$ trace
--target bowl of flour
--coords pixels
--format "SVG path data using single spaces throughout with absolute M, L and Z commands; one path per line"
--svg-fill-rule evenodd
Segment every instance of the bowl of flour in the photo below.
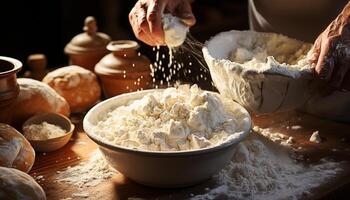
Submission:
M 289 110 L 297 108 L 303 105 L 311 97 L 315 90 L 314 67 L 310 62 L 312 44 L 305 43 L 279 34 L 271 33 L 262 33 L 251 31 L 229 31 L 220 33 L 207 41 L 203 49 L 203 54 L 207 64 L 208 64 L 213 81 L 220 94 L 237 102 L 249 110 L 255 113 L 266 113 Z
M 158 187 L 182 187 L 196 184 L 209 178 L 223 168 L 233 155 L 234 147 L 249 134 L 251 126 L 251 120 L 247 111 L 241 106 L 231 100 L 222 97 L 217 93 L 202 90 L 196 86 L 181 85 L 176 88 L 148 90 L 125 94 L 114 97 L 98 104 L 88 112 L 84 119 L 83 125 L 86 133 L 97 144 L 111 166 L 131 179 L 142 184 Z

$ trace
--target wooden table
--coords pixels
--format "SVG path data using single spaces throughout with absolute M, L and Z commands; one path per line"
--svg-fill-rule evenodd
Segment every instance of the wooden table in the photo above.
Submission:
M 300 113 L 292 112 L 282 113 L 253 117 L 254 124 L 262 128 L 270 128 L 283 134 L 292 136 L 295 140 L 294 147 L 302 147 L 301 150 L 296 150 L 296 153 L 304 156 L 303 162 L 313 163 L 318 161 L 324 157 L 328 157 L 338 161 L 347 161 L 342 165 L 343 171 L 326 183 L 322 183 L 315 193 L 316 195 L 307 197 L 313 199 L 341 199 L 342 195 L 346 194 L 350 194 L 350 125 L 343 124 L 320 119 Z M 54 152 L 44 154 L 38 153 L 36 161 L 30 174 L 34 176 L 38 176 L 42 175 L 43 179 L 39 180 L 46 193 L 49 200 L 63 199 L 71 196 L 71 194 L 77 191 L 77 188 L 69 184 L 55 182 L 55 178 L 58 170 L 62 171 L 69 166 L 73 166 L 87 159 L 91 152 L 97 148 L 97 145 L 89 139 L 83 131 L 81 120 L 84 116 L 73 116 L 73 121 L 76 125 L 76 129 L 72 139 L 66 146 L 61 149 Z M 88 199 L 127 199 L 130 197 L 135 197 L 149 199 L 185 199 L 190 197 L 194 194 L 201 194 L 205 193 L 205 188 L 214 186 L 213 180 L 209 180 L 199 185 L 193 187 L 177 189 L 162 189 L 152 188 L 140 185 L 128 179 L 121 174 L 116 174 L 109 180 L 104 182 L 97 186 L 84 189 L 89 195 Z M 318 131 L 324 140 L 321 144 L 317 144 L 309 142 L 309 138 L 314 131 Z M 295 130 L 288 128 L 294 125 L 300 125 L 302 128 Z

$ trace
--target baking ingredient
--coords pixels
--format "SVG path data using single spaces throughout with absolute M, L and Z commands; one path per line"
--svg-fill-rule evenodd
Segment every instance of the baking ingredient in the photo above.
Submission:
M 186 38 L 187 33 L 189 29 L 189 27 L 184 24 L 181 20 L 181 19 L 170 14 L 164 14 L 162 18 L 163 27 L 165 43 L 169 49 L 169 62 L 168 66 L 171 66 L 173 61 L 173 48 L 182 45 Z
M 311 142 L 317 143 L 321 143 L 322 140 L 319 134 L 319 131 L 314 131 L 309 140 Z
M 215 187 L 210 189 L 203 194 L 196 195 L 190 199 L 194 200 L 205 199 L 250 199 L 261 200 L 268 199 L 272 200 L 277 199 L 298 199 L 302 196 L 312 195 L 311 190 L 323 182 L 330 179 L 341 170 L 340 163 L 323 160 L 318 164 L 307 166 L 297 163 L 289 157 L 288 153 L 263 137 L 253 133 L 248 139 L 238 144 L 231 162 L 218 174 L 214 178 L 217 183 Z
M 25 137 L 29 140 L 45 140 L 60 137 L 65 135 L 67 131 L 64 130 L 64 129 L 57 125 L 51 124 L 45 121 L 44 122 L 37 124 L 30 124 L 23 127 L 23 133 Z
M 169 88 L 163 91 L 157 91 L 147 94 L 141 99 L 133 101 L 130 105 L 118 107 L 110 112 L 98 123 L 93 128 L 93 132 L 104 141 L 114 144 L 135 149 L 155 151 L 175 151 L 197 149 L 218 145 L 235 137 L 241 133 L 236 133 L 236 123 L 234 113 L 230 113 L 225 110 L 225 106 L 220 96 L 214 93 L 203 91 L 196 85 L 189 87 L 189 85 L 181 85 L 177 88 Z
M 92 152 L 89 160 L 83 162 L 76 166 L 69 167 L 63 171 L 57 171 L 58 175 L 55 181 L 68 183 L 80 187 L 78 188 L 91 187 L 95 186 L 110 178 L 117 172 L 113 168 L 109 166 L 109 165 L 99 150 Z
M 170 14 L 164 14 L 162 20 L 163 24 L 164 36 L 165 42 L 168 47 L 177 47 L 179 46 L 185 41 L 187 33 L 189 29 L 189 27 L 184 24 L 181 20 L 181 19 Z
M 267 138 L 273 142 L 274 142 L 283 146 L 287 146 L 290 147 L 294 142 L 294 138 L 284 134 L 280 132 L 274 131 L 270 128 L 261 128 L 257 126 L 254 126 L 253 129 L 256 133 L 258 133 Z
M 278 35 L 262 35 L 259 37 L 249 37 L 241 38 L 244 40 L 237 40 L 237 43 L 235 43 L 233 49 L 230 54 L 229 58 L 232 62 L 239 63 L 244 70 L 263 71 L 269 69 L 269 72 L 273 73 L 277 73 L 292 77 L 296 76 L 295 71 L 302 68 L 309 67 L 307 59 L 307 54 L 310 49 L 310 44 L 304 43 L 296 42 L 289 38 Z

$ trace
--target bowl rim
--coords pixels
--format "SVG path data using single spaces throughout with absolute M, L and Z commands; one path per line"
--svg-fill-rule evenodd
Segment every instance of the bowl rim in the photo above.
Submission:
M 50 115 L 55 115 L 63 119 L 70 124 L 70 128 L 68 131 L 64 129 L 65 130 L 65 134 L 61 136 L 48 139 L 38 140 L 31 140 L 27 138 L 26 139 L 31 142 L 49 142 L 60 139 L 66 137 L 71 137 L 74 131 L 75 127 L 75 126 L 69 119 L 69 118 L 61 114 L 50 112 L 44 112 L 33 115 L 29 118 L 23 123 L 22 128 L 23 134 L 24 132 L 24 128 L 26 125 L 35 124 L 33 123 L 29 123 L 31 120 L 41 116 Z M 56 124 L 54 124 L 54 125 L 58 126 L 63 129 L 62 127 Z M 45 120 L 41 122 L 41 123 L 46 121 Z
M 219 151 L 230 147 L 235 144 L 237 144 L 246 138 L 250 132 L 252 125 L 251 117 L 248 111 L 244 107 L 233 101 L 232 102 L 238 106 L 245 117 L 249 119 L 244 125 L 242 131 L 234 132 L 239 136 L 237 138 L 226 141 L 218 145 L 213 146 L 204 148 L 191 150 L 173 151 L 159 151 L 141 150 L 135 149 L 113 144 L 107 141 L 104 141 L 93 133 L 91 132 L 93 125 L 88 120 L 94 113 L 98 108 L 109 102 L 115 101 L 121 97 L 132 96 L 135 94 L 143 95 L 156 91 L 163 91 L 166 89 L 146 89 L 148 90 L 139 91 L 118 95 L 101 102 L 96 105 L 88 111 L 83 120 L 83 127 L 84 131 L 90 139 L 91 139 L 100 146 L 112 150 L 117 151 L 121 151 L 130 153 L 147 155 L 154 156 L 154 155 L 159 156 L 172 156 L 195 155 L 206 154 L 206 153 Z M 203 91 L 219 94 L 220 93 L 204 90 Z M 136 98 L 132 100 L 140 99 Z
M 1 71 L 0 76 L 5 76 L 9 74 L 13 74 L 19 72 L 22 68 L 22 63 L 18 60 L 17 59 L 5 56 L 0 56 L 0 60 L 2 60 L 9 63 L 13 65 L 13 68 L 7 71 L 2 72 Z

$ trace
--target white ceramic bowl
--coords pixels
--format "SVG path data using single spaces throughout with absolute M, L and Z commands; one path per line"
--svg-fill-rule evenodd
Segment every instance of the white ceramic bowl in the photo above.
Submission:
M 230 160 L 233 155 L 235 146 L 249 134 L 251 127 L 251 119 L 247 111 L 240 105 L 228 99 L 230 106 L 230 112 L 234 112 L 238 123 L 237 130 L 235 139 L 227 141 L 217 146 L 197 150 L 164 152 L 158 151 L 145 151 L 137 150 L 109 143 L 96 136 L 92 130 L 95 125 L 110 111 L 120 106 L 126 105 L 134 100 L 139 99 L 148 94 L 156 90 L 146 90 L 137 92 L 120 95 L 101 102 L 91 109 L 86 115 L 83 122 L 84 130 L 91 139 L 98 144 L 101 151 L 109 163 L 116 169 L 123 174 L 136 182 L 150 186 L 159 187 L 182 187 L 192 185 L 198 183 L 207 179 L 222 169 Z
M 314 70 L 313 66 L 309 64 L 307 60 L 303 58 L 302 68 L 294 67 L 285 63 L 279 63 L 275 58 L 301 51 L 304 53 L 308 51 L 312 45 L 274 33 L 262 33 L 250 31 L 230 31 L 220 33 L 215 36 L 205 43 L 203 50 L 204 57 L 209 68 L 214 83 L 220 94 L 237 102 L 249 110 L 255 113 L 265 113 L 290 110 L 300 107 L 314 94 L 315 86 L 313 74 Z M 243 66 L 240 62 L 230 59 L 230 54 L 240 47 L 248 49 L 256 48 L 257 46 L 266 50 L 268 56 L 266 60 L 272 67 L 256 69 Z

